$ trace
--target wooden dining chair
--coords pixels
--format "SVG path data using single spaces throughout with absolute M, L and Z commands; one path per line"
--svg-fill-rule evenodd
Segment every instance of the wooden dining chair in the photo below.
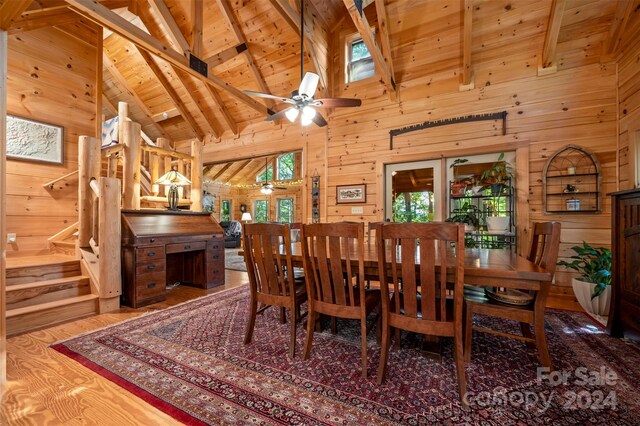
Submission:
M 342 223 L 303 224 L 301 235 L 303 259 L 309 299 L 308 312 L 307 334 L 304 349 L 303 358 L 308 360 L 312 346 L 315 324 L 321 314 L 337 318 L 353 319 L 360 320 L 361 338 L 362 378 L 367 378 L 367 315 L 380 306 L 380 293 L 378 289 L 372 290 L 365 289 L 364 276 L 364 223 Z
M 551 281 L 541 282 L 539 291 L 531 292 L 532 300 L 530 304 L 523 306 L 502 303 L 487 297 L 484 289 L 468 286 L 465 290 L 465 360 L 469 363 L 471 356 L 471 344 L 472 330 L 523 340 L 528 344 L 537 346 L 542 365 L 548 368 L 552 368 L 545 335 L 544 318 L 546 301 Z M 539 222 L 533 224 L 531 245 L 527 259 L 549 272 L 552 278 L 555 271 L 559 248 L 561 226 L 559 222 Z M 481 314 L 519 322 L 521 327 L 522 335 L 512 334 L 472 325 L 473 314 Z M 495 287 L 502 287 L 507 284 L 497 281 Z M 531 333 L 530 324 L 534 325 L 535 339 Z
M 300 315 L 300 305 L 307 300 L 307 293 L 304 279 L 295 279 L 295 272 L 292 266 L 292 253 L 290 228 L 288 224 L 268 223 L 258 223 L 256 224 L 243 224 L 244 253 L 250 285 L 250 306 L 249 315 L 244 342 L 246 344 L 251 342 L 257 313 L 262 312 L 271 306 L 291 309 L 289 354 L 292 359 L 295 355 L 296 337 L 296 325 L 303 316 Z M 285 317 L 281 310 L 281 321 L 286 322 Z M 260 302 L 261 308 L 257 309 Z
M 466 376 L 464 368 L 463 335 L 464 239 L 464 226 L 453 223 L 385 223 L 377 227 L 377 247 L 380 284 L 382 295 L 382 347 L 378 372 L 378 384 L 382 383 L 385 376 L 392 328 L 396 330 L 396 340 L 400 337 L 399 329 L 427 335 L 453 337 L 454 345 L 454 357 L 461 403 L 466 406 Z M 455 254 L 450 246 L 452 242 L 456 244 Z

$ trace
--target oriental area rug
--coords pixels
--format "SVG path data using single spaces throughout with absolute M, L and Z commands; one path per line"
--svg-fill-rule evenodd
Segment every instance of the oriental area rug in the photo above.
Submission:
M 277 309 L 270 308 L 257 317 L 253 343 L 243 345 L 248 306 L 248 287 L 242 286 L 149 314 L 54 344 L 55 349 L 114 382 L 186 424 L 334 425 L 451 424 L 506 425 L 536 424 L 573 425 L 600 424 L 637 425 L 640 418 L 640 350 L 634 343 L 609 337 L 583 314 L 558 311 L 547 312 L 547 335 L 555 371 L 540 370 L 536 353 L 520 341 L 482 333 L 473 334 L 472 359 L 467 368 L 469 410 L 464 410 L 459 403 L 451 340 L 444 340 L 441 359 L 422 351 L 420 337 L 403 333 L 401 348 L 391 348 L 386 380 L 381 386 L 375 380 L 380 350 L 375 340 L 375 331 L 370 333 L 368 350 L 369 366 L 367 380 L 361 377 L 359 324 L 338 320 L 338 334 L 332 335 L 328 326 L 315 335 L 310 360 L 301 360 L 305 330 L 299 325 L 295 360 L 288 357 L 289 325 L 279 323 Z M 499 320 L 479 316 L 478 323 L 504 331 L 515 331 L 520 329 Z
M 240 248 L 226 248 L 225 251 L 225 269 L 227 269 L 246 272 L 247 270 L 245 261 L 244 256 L 238 255 Z

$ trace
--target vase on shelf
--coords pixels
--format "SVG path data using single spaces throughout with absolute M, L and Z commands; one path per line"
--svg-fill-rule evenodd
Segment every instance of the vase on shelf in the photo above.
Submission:
M 487 231 L 492 234 L 503 234 L 509 231 L 510 218 L 506 216 L 488 216 L 486 220 L 487 220 Z

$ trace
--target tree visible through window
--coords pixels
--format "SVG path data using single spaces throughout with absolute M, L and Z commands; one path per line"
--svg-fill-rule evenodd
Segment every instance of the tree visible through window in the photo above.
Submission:
M 414 192 L 412 193 L 403 193 L 397 195 L 393 202 L 393 222 L 432 222 L 434 218 L 434 192 Z
M 348 81 L 352 82 L 371 77 L 375 74 L 375 67 L 370 53 L 363 40 L 360 38 L 351 42 L 349 46 L 348 73 Z
M 278 198 L 277 201 L 277 221 L 283 223 L 292 223 L 294 220 L 294 203 L 292 198 Z
M 271 181 L 273 180 L 273 168 L 270 164 L 266 169 L 256 176 L 256 182 L 260 182 Z
M 231 219 L 231 214 L 230 216 L 231 208 L 231 201 L 229 200 L 222 200 L 221 205 L 221 221 L 230 221 Z
M 294 178 L 295 158 L 294 153 L 288 153 L 281 156 L 277 159 L 277 180 L 289 180 Z
M 268 200 L 256 200 L 254 204 L 254 223 L 267 222 L 268 220 Z

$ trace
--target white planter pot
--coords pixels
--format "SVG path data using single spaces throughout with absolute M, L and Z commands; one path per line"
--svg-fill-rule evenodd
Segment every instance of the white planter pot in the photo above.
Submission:
M 498 217 L 488 216 L 487 219 L 487 229 L 489 233 L 493 233 L 500 234 L 508 232 L 509 228 L 510 218 L 505 216 L 506 217 Z
M 573 290 L 576 297 L 583 309 L 589 313 L 601 316 L 608 316 L 609 312 L 611 296 L 611 286 L 607 286 L 600 296 L 596 297 L 592 301 L 591 297 L 595 284 L 573 278 L 572 283 Z

